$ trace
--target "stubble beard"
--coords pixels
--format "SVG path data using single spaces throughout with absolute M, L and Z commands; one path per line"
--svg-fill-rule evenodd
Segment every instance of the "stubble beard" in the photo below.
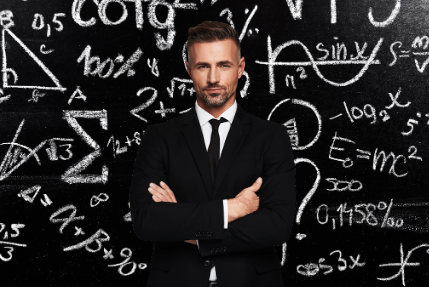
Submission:
M 204 102 L 207 106 L 214 107 L 219 107 L 225 104 L 231 97 L 235 92 L 235 91 L 228 96 L 227 90 L 223 90 L 225 91 L 221 93 L 210 93 L 210 94 L 205 91 L 202 92 L 199 96 Z

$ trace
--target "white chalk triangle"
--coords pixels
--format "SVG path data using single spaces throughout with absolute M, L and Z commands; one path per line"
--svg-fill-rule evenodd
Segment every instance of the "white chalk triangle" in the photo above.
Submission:
M 67 90 L 61 85 L 59 81 L 44 63 L 23 43 L 13 32 L 6 28 L 3 28 L 2 33 L 2 65 L 3 69 L 2 70 L 3 88 L 11 88 L 30 89 L 49 90 L 53 90 L 63 91 Z M 32 59 L 50 79 L 56 86 L 27 85 L 21 85 L 17 84 L 18 80 L 18 74 L 12 68 L 8 67 L 7 60 L 7 54 L 5 44 L 6 33 L 18 44 Z M 9 84 L 8 76 L 12 76 L 14 84 Z M 13 41 L 9 41 L 10 45 Z

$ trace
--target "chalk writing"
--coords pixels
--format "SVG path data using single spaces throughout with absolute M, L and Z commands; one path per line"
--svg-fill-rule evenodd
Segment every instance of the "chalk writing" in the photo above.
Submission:
M 99 119 L 102 129 L 107 130 L 107 110 L 102 110 L 100 111 L 63 111 L 63 119 L 65 119 L 69 125 L 90 147 L 94 149 L 94 151 L 86 156 L 79 162 L 68 168 L 61 177 L 62 180 L 70 184 L 75 183 L 106 183 L 108 176 L 108 166 L 103 165 L 101 175 L 85 175 L 81 174 L 96 158 L 101 156 L 101 149 L 97 142 L 86 132 L 75 118 Z
M 403 218 L 396 218 L 390 215 L 391 210 L 393 205 L 393 200 L 392 198 L 388 206 L 386 202 L 381 201 L 376 204 L 370 203 L 366 204 L 366 203 L 355 204 L 352 208 L 348 209 L 347 207 L 347 203 L 341 204 L 336 210 L 339 214 L 339 223 L 340 227 L 343 227 L 344 221 L 348 220 L 349 226 L 352 226 L 353 222 L 360 224 L 365 223 L 372 226 L 378 226 L 378 225 L 382 228 L 388 227 L 395 228 L 399 228 L 403 226 L 404 222 Z M 319 224 L 324 224 L 328 223 L 329 219 L 329 208 L 327 204 L 322 204 L 317 208 L 316 213 L 316 217 Z M 381 211 L 386 210 L 384 216 L 380 218 L 375 216 L 374 212 L 378 210 Z M 335 231 L 336 227 L 336 215 L 335 218 L 332 218 L 332 227 Z M 355 214 L 359 214 L 361 218 L 358 220 L 354 218 Z M 347 213 L 349 214 L 348 219 L 343 216 Z
M 93 75 L 91 76 L 97 75 L 101 78 L 107 78 L 111 76 L 115 68 L 115 63 L 123 63 L 116 71 L 113 75 L 113 79 L 118 77 L 126 72 L 128 77 L 134 76 L 136 72 L 132 67 L 140 58 L 143 53 L 139 47 L 124 63 L 124 56 L 120 54 L 113 60 L 109 58 L 102 62 L 98 56 L 91 56 L 91 46 L 87 44 L 87 46 L 77 60 L 78 64 L 79 63 L 84 60 L 84 76 Z M 107 71 L 103 72 L 107 66 Z M 95 64 L 95 67 L 92 65 Z
M 420 156 L 416 156 L 417 150 L 416 146 L 410 146 L 409 150 L 408 148 L 409 155 L 405 156 L 403 154 L 395 155 L 392 151 L 386 155 L 386 152 L 377 148 L 375 150 L 373 156 L 373 162 L 372 166 L 373 170 L 376 170 L 378 165 L 380 168 L 379 171 L 382 172 L 389 159 L 392 159 L 388 174 L 392 174 L 396 177 L 402 177 L 406 176 L 409 172 L 398 173 L 396 169 L 396 165 L 400 158 L 404 165 L 407 163 L 407 158 L 409 159 L 423 161 L 423 160 Z M 336 131 L 332 143 L 329 150 L 329 159 L 336 161 L 342 162 L 342 166 L 345 168 L 350 168 L 354 164 L 353 160 L 349 157 L 345 158 L 339 158 L 333 155 L 333 151 L 344 151 L 346 148 L 339 147 L 335 144 L 337 140 L 338 141 L 344 142 L 352 144 L 357 144 L 354 141 L 346 138 L 338 137 Z M 359 149 L 355 149 L 359 154 L 355 157 L 358 159 L 363 159 L 370 160 L 372 152 Z M 381 164 L 379 165 L 379 163 L 381 159 Z
M 3 232 L 3 240 L 0 241 L 0 246 L 3 245 L 11 245 L 9 246 L 4 246 L 4 250 L 5 248 L 7 251 L 5 256 L 2 251 L 1 253 L 0 251 L 0 259 L 4 262 L 10 262 L 13 256 L 14 247 L 12 246 L 23 247 L 27 247 L 27 245 L 25 244 L 13 242 L 9 241 L 9 233 L 11 238 L 15 238 L 19 236 L 20 234 L 20 229 L 24 228 L 26 224 L 17 223 L 9 225 L 12 230 L 12 232 L 8 231 L 6 231 L 6 224 L 2 223 L 0 223 L 0 237 L 2 232 Z
M 341 86 L 347 86 L 354 83 L 359 80 L 368 69 L 370 65 L 376 64 L 380 64 L 379 60 L 374 60 L 378 52 L 383 41 L 383 38 L 380 38 L 368 58 L 364 60 L 359 60 L 351 57 L 349 60 L 335 58 L 332 60 L 315 60 L 309 49 L 301 41 L 295 40 L 291 40 L 277 47 L 276 47 L 273 52 L 270 35 L 267 39 L 268 53 L 268 62 L 263 62 L 258 60 L 254 61 L 259 64 L 267 65 L 269 74 L 269 85 L 270 87 L 269 92 L 274 95 L 275 91 L 275 87 L 274 66 L 311 66 L 318 76 L 325 82 L 334 86 L 340 87 Z M 320 65 L 350 65 L 353 64 L 364 65 L 357 74 L 349 80 L 344 82 L 337 82 L 329 80 L 323 75 L 318 67 Z M 296 62 L 275 62 L 280 53 L 286 48 L 294 46 L 298 46 L 302 48 L 310 61 Z M 335 57 L 340 55 L 341 51 L 338 54 L 334 53 Z M 358 57 L 362 57 L 360 52 Z M 321 58 L 323 59 L 327 56 L 326 56 Z
M 33 149 L 32 149 L 27 146 L 17 143 L 17 139 L 21 132 L 23 126 L 26 120 L 22 120 L 13 138 L 12 142 L 0 143 L 0 145 L 9 145 L 8 149 L 0 165 L 0 181 L 6 178 L 13 172 L 26 162 L 32 157 L 36 160 L 39 165 L 41 165 L 41 162 L 37 154 L 37 152 L 46 144 L 47 140 L 43 141 Z M 25 149 L 29 153 L 25 154 Z
M 324 276 L 333 272 L 334 272 L 334 267 L 331 265 L 325 264 L 325 258 L 321 258 L 318 260 L 318 264 L 314 263 L 308 263 L 304 265 L 298 265 L 296 269 L 299 274 L 310 277 L 317 275 L 319 272 L 323 272 Z M 360 253 L 355 257 L 349 256 L 350 262 L 343 258 L 341 250 L 335 250 L 328 255 L 332 256 L 337 253 L 338 254 L 338 258 L 336 267 L 338 271 L 342 272 L 346 270 L 347 268 L 352 269 L 356 267 L 361 267 L 365 266 L 365 262 L 360 261 Z
M 391 267 L 391 266 L 395 267 L 399 267 L 399 271 L 395 274 L 389 277 L 385 277 L 377 278 L 378 280 L 385 281 L 389 281 L 394 279 L 400 276 L 402 277 L 402 285 L 406 287 L 405 280 L 405 267 L 416 267 L 420 266 L 420 262 L 408 262 L 410 258 L 413 253 L 414 252 L 422 248 L 428 248 L 425 253 L 429 254 L 429 244 L 422 244 L 415 247 L 409 251 L 408 250 L 407 255 L 404 259 L 404 256 L 403 245 L 401 241 L 400 248 L 400 263 L 394 263 L 380 264 L 379 267 Z

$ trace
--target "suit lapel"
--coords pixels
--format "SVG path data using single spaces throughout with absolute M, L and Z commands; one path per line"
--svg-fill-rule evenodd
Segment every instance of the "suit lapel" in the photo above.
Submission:
M 213 187 L 212 184 L 210 167 L 207 152 L 205 145 L 204 138 L 202 132 L 194 106 L 186 115 L 183 123 L 184 127 L 182 130 L 192 154 L 195 161 L 199 170 L 200 174 L 206 188 L 206 190 L 209 200 L 212 196 L 212 191 Z
M 208 157 L 200 124 L 194 106 L 186 115 L 183 122 L 184 127 L 182 131 L 190 148 L 194 159 L 197 165 L 206 188 L 206 191 L 209 199 L 215 198 L 221 184 L 227 172 L 229 167 L 241 146 L 249 130 L 249 125 L 250 119 L 248 114 L 239 106 L 238 106 L 230 129 L 227 136 L 218 165 L 217 175 L 213 187 L 211 180 L 211 172 Z

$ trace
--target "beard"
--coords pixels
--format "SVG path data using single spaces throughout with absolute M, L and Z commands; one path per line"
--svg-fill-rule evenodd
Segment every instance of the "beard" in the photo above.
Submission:
M 235 92 L 235 91 L 229 95 L 228 96 L 228 92 L 224 89 L 223 92 L 219 93 L 209 93 L 205 91 L 202 92 L 199 96 L 204 102 L 207 106 L 215 107 L 219 107 L 225 104 L 231 97 Z

